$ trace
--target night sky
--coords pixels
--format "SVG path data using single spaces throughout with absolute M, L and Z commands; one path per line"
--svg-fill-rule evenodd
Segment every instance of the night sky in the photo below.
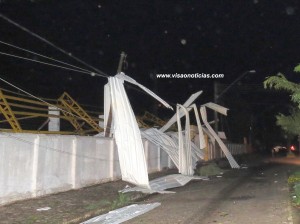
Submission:
M 243 101 L 262 102 L 261 108 L 274 103 L 274 99 L 263 92 L 262 83 L 266 76 L 282 72 L 295 81 L 299 80 L 292 70 L 299 63 L 300 21 L 300 3 L 295 0 L 274 0 L 270 1 L 256 0 L 231 0 L 147 1 L 122 1 L 66 0 L 62 1 L 38 0 L 24 1 L 0 0 L 0 13 L 53 43 L 109 75 L 115 75 L 121 51 L 126 51 L 127 61 L 124 72 L 142 84 L 153 90 L 170 103 L 182 103 L 193 93 L 200 90 L 205 92 L 198 102 L 203 103 L 213 100 L 214 82 L 217 81 L 223 89 L 248 70 L 256 70 L 255 74 L 246 75 L 239 83 L 240 87 L 233 87 L 228 93 L 228 97 L 238 94 L 244 95 Z M 107 82 L 106 78 L 102 78 L 51 67 L 4 56 L 0 56 L 0 76 L 18 86 L 41 97 L 56 98 L 66 90 L 79 102 L 103 107 L 103 85 Z M 1 41 L 16 45 L 56 59 L 86 68 L 72 59 L 4 20 L 0 19 Z M 222 79 L 157 79 L 152 75 L 158 73 L 222 73 L 226 76 Z M 137 111 L 149 110 L 154 101 L 149 97 L 134 90 L 128 86 L 128 95 L 133 98 L 132 103 Z M 45 60 L 37 57 L 0 44 L 0 51 L 39 60 Z M 251 109 L 255 114 L 259 110 L 257 106 Z M 281 103 L 279 95 L 275 101 Z M 242 91 L 237 93 L 236 89 Z

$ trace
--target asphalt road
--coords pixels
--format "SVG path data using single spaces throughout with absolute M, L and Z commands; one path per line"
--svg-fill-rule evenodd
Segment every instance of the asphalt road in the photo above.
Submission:
M 226 224 L 280 224 L 284 223 L 289 224 L 298 224 L 293 215 L 294 210 L 291 206 L 289 200 L 289 192 L 287 184 L 288 173 L 298 168 L 296 165 L 291 165 L 289 160 L 293 160 L 293 163 L 298 163 L 299 158 L 284 158 L 282 159 L 277 159 L 276 163 L 272 162 L 264 162 L 257 166 L 245 169 L 233 170 L 224 173 L 223 177 L 215 177 L 208 181 L 193 181 L 183 187 L 174 189 L 175 194 L 159 194 L 153 195 L 141 203 L 161 202 L 161 206 L 143 215 L 128 221 L 125 223 L 159 223 L 166 224 L 183 223 L 190 224 L 194 223 L 205 224 L 209 223 Z

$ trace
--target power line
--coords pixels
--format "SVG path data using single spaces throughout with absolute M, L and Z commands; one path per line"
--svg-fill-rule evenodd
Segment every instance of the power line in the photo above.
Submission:
M 34 62 L 47 65 L 60 68 L 67 70 L 76 71 L 76 72 L 88 74 L 92 76 L 98 76 L 107 78 L 107 76 L 105 76 L 92 72 L 88 72 L 76 69 L 66 67 L 58 65 L 57 65 L 50 63 L 44 62 L 37 60 L 16 55 L 7 53 L 0 51 L 0 54 L 7 56 L 8 56 L 20 59 Z
M 17 45 L 10 44 L 6 42 L 0 40 L 0 43 L 11 47 L 16 49 L 30 53 L 47 59 L 57 62 L 62 64 L 67 65 L 71 67 L 75 68 L 88 72 L 92 73 L 92 72 L 85 69 L 81 68 L 77 66 L 72 65 L 68 63 L 55 59 L 52 58 L 35 52 L 29 50 L 21 47 L 15 46 Z
M 51 46 L 61 52 L 72 58 L 77 61 L 86 66 L 93 69 L 94 70 L 98 72 L 96 73 L 91 72 L 84 70 L 83 72 L 81 68 L 78 68 L 81 70 L 78 70 L 66 67 L 53 64 L 36 60 L 11 54 L 3 52 L 0 51 L 0 54 L 25 60 L 32 61 L 38 63 L 45 64 L 51 66 L 57 67 L 69 70 L 88 74 L 94 76 L 98 76 L 107 78 L 109 75 L 90 65 L 78 58 L 72 55 L 72 53 L 68 52 L 49 41 L 48 40 L 33 32 L 9 18 L 1 13 L 0 12 L 0 17 L 10 23 L 29 34 L 35 37 L 45 43 Z M 13 46 L 14 47 L 22 50 L 26 50 L 28 52 L 36 54 L 40 56 L 42 56 L 41 55 L 31 51 L 8 44 L 4 42 L 1 43 L 5 44 L 4 43 L 9 46 Z M 137 88 L 133 87 L 133 89 L 140 91 Z M 49 59 L 49 58 L 45 56 L 42 57 L 45 57 Z
M 21 25 L 7 17 L 1 13 L 0 12 L 0 17 L 10 23 L 22 30 L 35 37 L 45 43 L 51 46 L 61 52 L 65 54 L 82 64 L 90 68 L 91 68 L 99 74 L 99 76 L 104 77 L 108 77 L 108 75 L 96 68 L 92 66 L 80 59 L 74 56 L 73 56 L 71 52 L 68 52 L 61 48 L 44 38 L 37 34 L 33 32 Z
M 0 17 L 10 23 L 29 34 L 46 43 L 56 49 L 72 58 L 77 61 L 88 67 L 93 69 L 93 70 L 97 71 L 97 73 L 85 72 L 69 68 L 52 64 L 43 62 L 28 58 L 18 56 L 10 54 L 4 52 L 0 52 L 0 54 L 2 54 L 8 56 L 14 57 L 25 60 L 33 61 L 38 63 L 45 64 L 56 67 L 59 67 L 65 69 L 89 74 L 93 76 L 98 76 L 107 78 L 109 75 L 90 65 L 78 58 L 72 55 L 72 53 L 68 52 L 49 41 L 48 40 L 33 32 L 23 26 L 12 20 L 6 16 L 1 13 L 0 12 Z M 141 91 L 134 87 L 131 87 L 134 89 L 141 92 Z

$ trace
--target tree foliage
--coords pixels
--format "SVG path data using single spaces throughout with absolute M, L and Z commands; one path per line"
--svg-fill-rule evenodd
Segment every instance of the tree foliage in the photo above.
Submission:
M 296 103 L 300 106 L 300 85 L 296 83 L 290 81 L 286 79 L 286 77 L 281 73 L 279 73 L 275 76 L 268 76 L 264 82 L 264 87 L 267 88 L 273 88 L 277 90 L 283 90 L 287 91 L 291 93 L 291 100 Z M 298 67 L 297 65 L 296 69 Z M 300 72 L 300 67 L 299 70 Z
M 282 128 L 284 132 L 285 132 L 290 135 L 299 135 L 300 133 L 300 85 L 296 83 L 290 81 L 286 79 L 286 77 L 281 73 L 276 74 L 278 75 L 267 77 L 265 81 L 264 82 L 264 87 L 267 88 L 273 88 L 276 90 L 283 90 L 287 91 L 292 94 L 291 95 L 291 101 L 297 104 L 297 108 L 290 113 L 290 115 L 286 115 L 280 114 L 276 116 L 277 122 L 276 120 L 276 124 Z M 300 64 L 294 68 L 295 73 L 296 72 L 300 72 Z
M 294 68 L 295 73 L 296 72 L 300 72 L 300 64 L 298 65 Z
M 293 112 L 289 115 L 286 115 L 280 114 L 276 116 L 276 120 L 277 118 L 276 124 L 281 127 L 284 131 L 285 132 L 290 135 L 299 135 L 300 133 L 300 111 L 298 110 Z

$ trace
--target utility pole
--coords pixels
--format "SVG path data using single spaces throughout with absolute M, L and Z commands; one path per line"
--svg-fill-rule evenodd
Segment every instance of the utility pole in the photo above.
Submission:
M 243 73 L 230 84 L 223 90 L 219 94 L 218 88 L 219 86 L 217 82 L 215 80 L 214 85 L 214 101 L 217 105 L 219 100 L 229 89 L 230 89 L 239 81 L 245 76 L 250 73 L 254 73 L 257 71 L 253 70 L 249 70 Z M 215 131 L 218 135 L 218 116 L 217 112 L 214 112 L 215 126 Z
M 157 70 L 152 70 L 150 74 L 150 78 L 153 82 L 153 92 L 157 94 L 158 94 L 158 81 L 156 77 L 157 72 L 155 71 Z M 155 100 L 152 107 L 152 113 L 156 116 L 158 116 L 158 104 Z
M 121 52 L 121 54 L 118 66 L 117 73 L 117 74 L 121 72 L 122 72 L 123 64 L 125 60 L 127 55 L 126 56 L 125 52 Z
M 105 137 L 111 137 L 111 133 L 112 133 L 110 129 L 111 129 L 112 125 L 112 106 L 110 106 L 109 113 L 108 115 L 107 122 L 105 130 Z M 118 73 L 122 72 L 123 64 L 126 58 L 126 56 L 125 52 L 121 52 L 121 54 L 117 70 L 117 74 L 120 74 Z

